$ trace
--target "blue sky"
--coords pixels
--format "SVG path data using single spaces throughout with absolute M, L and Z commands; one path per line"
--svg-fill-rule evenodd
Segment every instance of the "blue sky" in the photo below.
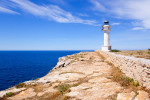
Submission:
M 101 26 L 106 19 L 110 21 L 111 28 L 110 37 L 110 41 L 113 49 L 124 49 L 128 50 L 137 49 L 146 49 L 150 48 L 150 11 L 149 13 L 150 5 L 150 1 L 148 0 L 88 0 L 0 0 L 0 50 L 93 50 L 100 49 L 103 45 L 103 31 L 101 31 Z

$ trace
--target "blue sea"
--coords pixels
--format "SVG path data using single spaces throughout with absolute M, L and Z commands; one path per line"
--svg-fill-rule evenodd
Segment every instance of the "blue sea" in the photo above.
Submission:
M 81 52 L 82 51 L 0 51 L 0 91 L 6 89 L 19 83 L 22 82 L 38 78 L 45 76 L 57 63 L 58 62 L 58 58 L 64 56 L 73 54 Z

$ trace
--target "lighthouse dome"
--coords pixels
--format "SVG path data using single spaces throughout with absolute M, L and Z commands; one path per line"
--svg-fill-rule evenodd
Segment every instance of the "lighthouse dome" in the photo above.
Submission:
M 108 25 L 109 23 L 108 19 L 107 21 L 106 19 L 104 22 L 104 25 Z

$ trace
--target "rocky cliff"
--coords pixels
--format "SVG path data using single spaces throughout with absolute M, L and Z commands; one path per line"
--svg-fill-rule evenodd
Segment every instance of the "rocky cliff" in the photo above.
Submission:
M 43 77 L 38 79 L 25 82 L 17 85 L 9 89 L 0 92 L 0 99 L 5 100 L 150 100 L 149 97 L 149 91 L 139 85 L 138 82 L 128 77 L 123 73 L 103 56 L 98 52 L 82 52 L 77 54 L 71 55 L 67 55 L 69 56 L 59 58 L 59 62 L 57 64 L 47 75 Z

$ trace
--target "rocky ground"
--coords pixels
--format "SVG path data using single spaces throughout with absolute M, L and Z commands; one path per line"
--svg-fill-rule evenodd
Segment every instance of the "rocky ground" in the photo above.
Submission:
M 18 85 L 9 89 L 0 92 L 0 100 L 53 100 L 150 100 L 149 97 L 149 91 L 139 86 L 138 82 L 135 82 L 131 79 L 127 77 L 118 69 L 112 64 L 105 60 L 106 59 L 97 52 L 82 52 L 80 53 L 60 58 L 58 63 L 54 69 L 45 76 L 41 78 L 34 80 L 25 82 Z
M 150 59 L 150 49 L 146 50 L 130 50 L 126 51 L 114 52 L 114 53 L 128 56 L 132 56 L 137 58 L 141 58 Z

